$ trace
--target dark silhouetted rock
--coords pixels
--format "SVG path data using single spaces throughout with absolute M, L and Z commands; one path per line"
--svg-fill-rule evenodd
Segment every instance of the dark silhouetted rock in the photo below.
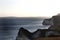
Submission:
M 41 24 L 46 25 L 53 25 L 52 18 L 48 19 L 44 19 L 43 23 Z
M 47 31 L 45 34 L 45 37 L 52 37 L 60 35 L 59 34 L 59 32 L 54 30 L 49 30 L 51 31 Z
M 18 35 L 16 40 L 31 40 L 41 37 L 52 37 L 53 34 L 54 36 L 58 34 L 58 32 L 54 30 L 44 29 L 39 29 L 32 33 L 31 33 L 27 30 L 23 28 L 20 28 Z
M 53 25 L 50 26 L 49 29 L 56 30 L 60 31 L 60 15 L 57 15 L 52 17 L 53 21 Z
M 60 16 L 53 16 L 52 19 L 53 17 L 53 21 L 54 25 L 60 25 Z
M 45 37 L 45 32 L 48 30 L 43 29 L 45 30 L 39 29 L 36 31 L 32 33 L 31 33 L 27 30 L 23 28 L 20 28 L 19 32 L 18 33 L 17 40 L 21 40 L 21 37 L 23 39 L 27 39 L 25 40 L 29 39 L 32 40 L 36 38 L 43 37 Z
M 33 33 L 32 32 L 33 36 L 32 34 L 32 39 L 35 39 L 41 37 L 41 30 L 39 29 L 37 30 Z
M 23 40 L 31 39 L 31 35 L 32 35 L 29 31 L 23 28 L 20 28 L 19 32 L 18 33 L 17 39 L 15 40 L 20 40 L 25 39 Z

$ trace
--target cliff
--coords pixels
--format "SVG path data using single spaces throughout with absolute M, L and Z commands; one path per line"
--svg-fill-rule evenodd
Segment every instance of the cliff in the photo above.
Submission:
M 58 15 L 52 17 L 53 21 L 53 25 L 51 25 L 49 29 L 56 30 L 60 31 L 60 16 Z
M 53 25 L 52 18 L 48 19 L 44 19 L 43 23 L 41 24 L 46 25 Z

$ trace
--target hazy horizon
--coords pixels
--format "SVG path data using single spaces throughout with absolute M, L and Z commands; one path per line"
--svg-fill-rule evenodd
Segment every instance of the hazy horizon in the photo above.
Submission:
M 23 17 L 52 17 L 52 16 L 57 14 L 60 13 L 60 4 L 59 0 L 0 0 L 0 17 L 12 16 Z

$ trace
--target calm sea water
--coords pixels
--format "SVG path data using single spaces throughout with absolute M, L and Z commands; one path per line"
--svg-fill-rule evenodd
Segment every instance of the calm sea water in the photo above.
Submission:
M 31 32 L 33 32 L 37 30 L 38 29 L 48 29 L 49 25 L 42 25 L 42 23 L 44 19 L 40 18 L 6 18 L 4 19 L 0 18 L 0 40 L 15 40 L 17 35 L 20 28 L 22 27 L 26 29 Z M 16 25 L 11 25 L 14 24 Z M 3 24 L 3 25 L 2 26 L 2 24 Z M 7 24 L 8 24 L 8 25 L 7 26 Z

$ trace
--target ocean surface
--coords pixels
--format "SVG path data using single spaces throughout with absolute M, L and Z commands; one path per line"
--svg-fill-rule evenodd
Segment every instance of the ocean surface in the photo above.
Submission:
M 2 18 L 4 19 L 0 18 L 0 40 L 15 40 L 19 31 L 20 28 L 22 27 L 26 29 L 31 32 L 34 32 L 38 29 L 49 29 L 47 28 L 51 25 L 43 25 L 42 23 L 44 19 L 42 18 L 4 18 L 6 19 Z M 14 24 L 15 24 L 16 25 L 11 25 Z M 3 22 L 3 26 L 2 24 Z M 18 20 L 17 21 L 17 19 L 18 19 Z M 2 22 L 2 20 L 3 20 L 3 21 Z M 13 20 L 13 21 L 12 22 L 12 20 Z M 14 20 L 14 23 L 13 22 Z

